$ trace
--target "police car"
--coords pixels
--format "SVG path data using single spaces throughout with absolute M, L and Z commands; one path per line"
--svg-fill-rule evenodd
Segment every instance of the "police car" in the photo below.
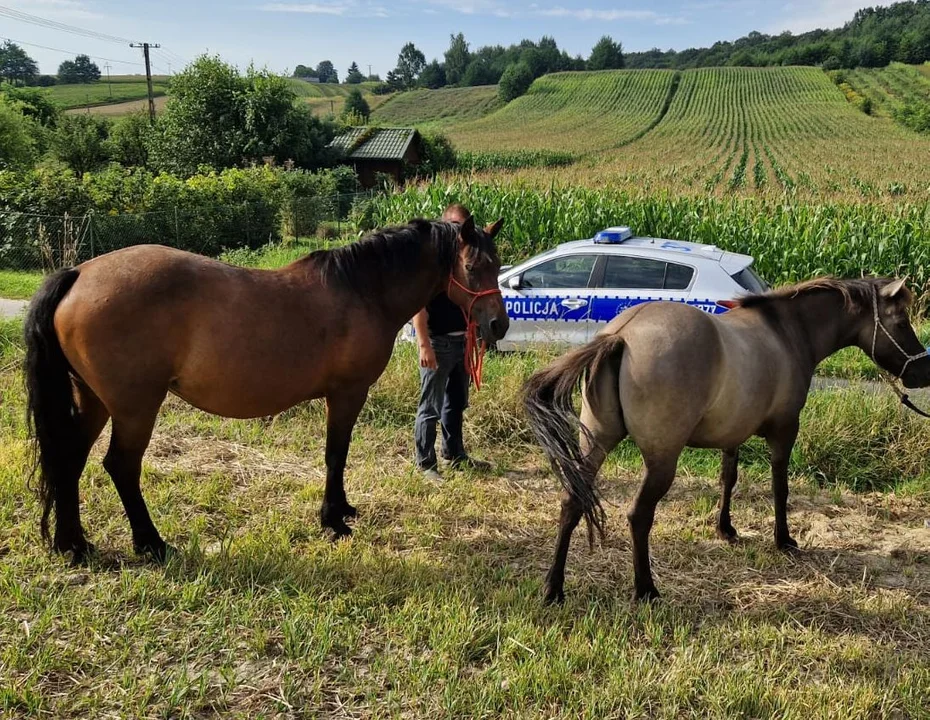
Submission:
M 720 302 L 748 293 L 762 292 L 770 288 L 752 269 L 753 257 L 719 250 L 716 246 L 682 241 L 634 236 L 629 227 L 611 227 L 598 232 L 593 238 L 563 243 L 518 265 L 501 267 L 499 281 L 510 324 L 508 334 L 497 343 L 497 349 L 503 351 L 528 349 L 539 344 L 580 345 L 591 339 L 598 330 L 624 310 L 640 303 L 659 300 L 683 302 L 715 315 L 730 309 Z M 412 340 L 412 327 L 404 332 Z

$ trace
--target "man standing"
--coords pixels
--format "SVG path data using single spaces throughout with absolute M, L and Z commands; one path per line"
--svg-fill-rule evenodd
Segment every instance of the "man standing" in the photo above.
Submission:
M 490 463 L 470 458 L 464 448 L 462 431 L 464 411 L 468 405 L 469 379 L 465 366 L 466 320 L 461 309 L 443 291 L 414 317 L 412 321 L 418 343 L 421 386 L 415 426 L 416 466 L 430 479 L 440 479 L 435 448 L 437 421 L 441 423 L 442 438 L 440 455 L 455 468 L 469 467 L 480 470 L 490 469 Z M 442 217 L 444 221 L 464 223 L 470 214 L 462 205 L 454 204 L 448 207 Z

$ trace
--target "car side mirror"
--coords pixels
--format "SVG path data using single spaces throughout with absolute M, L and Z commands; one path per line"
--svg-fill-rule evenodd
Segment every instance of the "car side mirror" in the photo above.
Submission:
M 522 288 L 521 275 L 514 275 L 507 279 L 507 284 L 510 289 L 514 290 L 518 290 Z

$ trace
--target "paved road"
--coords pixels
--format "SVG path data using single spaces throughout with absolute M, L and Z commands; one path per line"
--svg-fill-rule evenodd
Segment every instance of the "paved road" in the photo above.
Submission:
M 11 300 L 0 298 L 0 319 L 6 319 L 16 317 L 25 311 L 28 301 L 20 300 Z

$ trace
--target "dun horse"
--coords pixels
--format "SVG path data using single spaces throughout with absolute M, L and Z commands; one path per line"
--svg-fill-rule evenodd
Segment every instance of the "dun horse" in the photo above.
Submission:
M 752 435 L 762 436 L 770 446 L 776 546 L 786 551 L 798 547 L 789 532 L 786 514 L 788 460 L 799 429 L 799 420 L 817 364 L 843 347 L 857 346 L 907 387 L 930 385 L 930 360 L 909 322 L 908 310 L 913 298 L 902 280 L 873 279 L 851 280 L 820 279 L 739 300 L 732 311 L 716 317 L 679 303 L 655 302 L 634 307 L 614 319 L 587 345 L 563 356 L 528 380 L 524 402 L 534 431 L 564 487 L 556 553 L 545 584 L 545 601 L 562 602 L 565 564 L 572 532 L 583 515 L 591 531 L 603 531 L 604 513 L 596 486 L 596 476 L 608 453 L 628 434 L 641 451 L 647 473 L 627 515 L 631 531 L 636 599 L 658 598 L 650 568 L 648 540 L 657 505 L 673 483 L 679 455 L 686 446 L 723 449 L 718 535 L 729 542 L 737 538 L 730 519 L 730 497 L 737 478 L 738 447 Z M 580 425 L 571 400 L 577 384 L 582 383 Z
M 344 519 L 357 514 L 345 495 L 343 475 L 352 430 L 370 388 L 387 366 L 399 328 L 444 289 L 491 342 L 504 337 L 509 323 L 496 281 L 500 265 L 494 242 L 503 220 L 480 230 L 469 216 L 460 223 L 414 220 L 404 227 L 389 228 L 343 248 L 316 252 L 275 271 L 238 268 L 204 257 L 152 244 L 116 251 L 50 276 L 34 299 L 25 323 L 28 414 L 35 431 L 44 540 L 81 562 L 90 550 L 79 516 L 79 481 L 90 450 L 110 418 L 113 433 L 103 464 L 113 480 L 130 523 L 136 551 L 162 561 L 168 549 L 151 520 L 140 489 L 141 464 L 161 406 L 169 391 L 203 411 L 226 417 L 249 418 L 274 415 L 301 402 L 322 396 L 327 402 L 326 482 L 320 516 L 322 525 L 343 537 L 351 532 Z M 54 539 L 50 538 L 49 519 L 54 508 Z

